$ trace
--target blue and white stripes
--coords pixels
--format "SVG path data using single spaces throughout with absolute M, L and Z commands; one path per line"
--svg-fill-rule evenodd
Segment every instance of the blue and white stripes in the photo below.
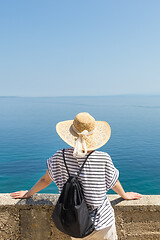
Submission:
M 100 151 L 95 151 L 91 153 L 86 162 L 79 177 L 79 179 L 82 185 L 83 190 L 85 199 L 88 206 L 91 210 L 98 208 L 95 224 L 95 229 L 98 230 L 109 226 L 113 224 L 115 220 L 114 217 L 114 211 L 105 193 L 110 189 L 114 187 L 117 181 L 119 176 L 119 172 L 114 166 L 111 157 L 107 153 Z M 55 182 L 60 193 L 64 184 L 68 178 L 68 174 L 65 165 L 64 165 L 62 149 L 57 151 L 54 155 L 47 160 L 47 164 L 48 170 L 51 180 Z M 65 159 L 71 176 L 72 175 L 76 175 L 80 167 L 83 163 L 86 157 L 76 157 L 78 158 L 73 157 L 73 148 L 65 149 Z M 94 213 L 91 213 L 91 217 L 94 218 Z

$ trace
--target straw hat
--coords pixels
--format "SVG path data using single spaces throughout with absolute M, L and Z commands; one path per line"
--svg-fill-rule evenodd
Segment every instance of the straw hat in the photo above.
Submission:
M 95 120 L 89 113 L 85 112 L 80 112 L 82 113 L 77 114 L 74 120 L 70 120 L 64 121 L 57 123 L 56 128 L 56 130 L 58 134 L 62 139 L 64 141 L 69 145 L 75 148 L 74 149 L 73 155 L 76 156 L 84 156 L 86 155 L 88 150 L 94 150 L 99 148 L 103 146 L 109 139 L 111 134 L 111 130 L 110 126 L 107 122 L 103 121 L 95 121 Z

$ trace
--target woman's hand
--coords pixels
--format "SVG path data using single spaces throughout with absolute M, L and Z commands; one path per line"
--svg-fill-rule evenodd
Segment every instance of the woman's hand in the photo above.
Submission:
M 10 194 L 11 197 L 15 199 L 20 198 L 21 199 L 22 198 L 30 198 L 26 196 L 28 195 L 25 196 L 25 194 L 29 191 L 27 190 L 23 191 L 23 190 L 15 192 L 14 192 Z
M 138 193 L 132 192 L 125 192 L 119 181 L 118 179 L 116 184 L 112 189 L 122 197 L 123 199 L 128 200 L 141 199 L 142 197 L 142 195 Z
M 140 199 L 142 198 L 142 195 L 138 193 L 132 192 L 126 192 L 123 196 L 124 199 L 127 200 Z

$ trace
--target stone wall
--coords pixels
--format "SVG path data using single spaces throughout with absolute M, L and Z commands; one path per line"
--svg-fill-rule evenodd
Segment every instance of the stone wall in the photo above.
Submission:
M 63 234 L 56 229 L 53 223 L 51 218 L 53 209 L 56 202 L 58 198 L 58 195 L 50 194 L 34 194 L 31 198 L 27 199 L 12 199 L 9 194 L 0 194 L 0 240 L 67 240 L 71 238 L 68 236 Z M 120 240 L 160 240 L 160 195 L 146 195 L 140 200 L 125 201 L 117 195 L 108 195 L 109 199 L 115 210 L 117 231 Z

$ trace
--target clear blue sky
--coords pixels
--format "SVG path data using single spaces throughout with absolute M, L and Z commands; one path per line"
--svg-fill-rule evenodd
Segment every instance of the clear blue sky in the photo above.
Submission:
M 125 0 L 78 0 L 30 0 L 26 1 L 22 0 L 0 0 L 0 96 L 33 96 L 94 95 L 135 94 L 160 94 L 160 0 L 137 0 L 131 1 Z

